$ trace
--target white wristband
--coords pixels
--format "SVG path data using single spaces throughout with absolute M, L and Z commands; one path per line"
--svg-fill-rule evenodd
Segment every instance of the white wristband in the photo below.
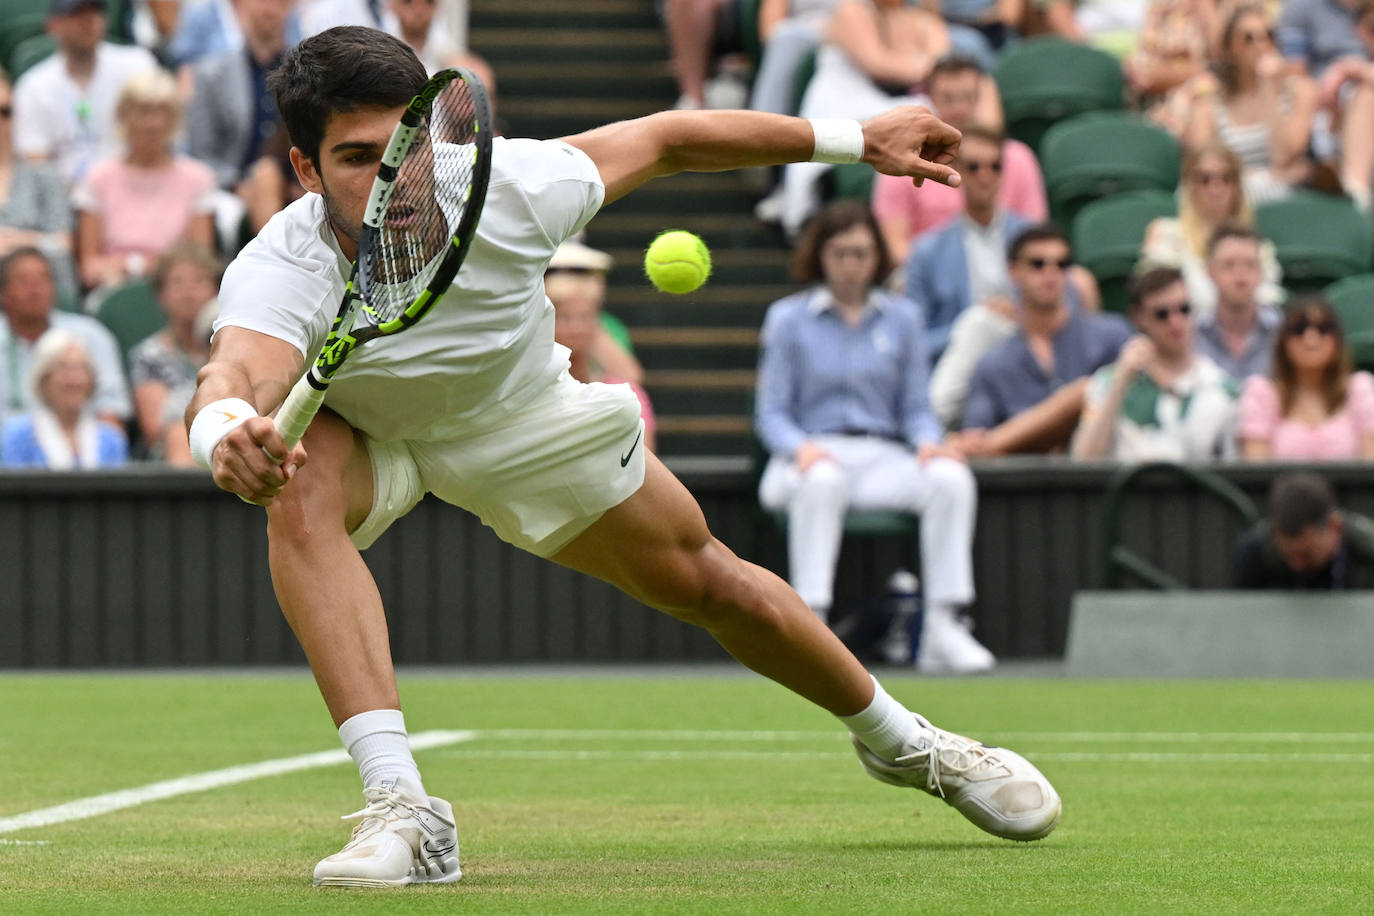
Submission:
M 226 398 L 212 402 L 201 409 L 194 418 L 189 433 L 189 443 L 191 456 L 196 463 L 206 469 L 211 468 L 211 460 L 214 449 L 227 434 L 258 414 L 253 406 L 240 398 Z
M 849 164 L 861 162 L 865 148 L 863 129 L 861 123 L 855 120 L 839 118 L 809 118 L 815 138 L 814 151 L 810 161 L 815 162 L 835 164 Z

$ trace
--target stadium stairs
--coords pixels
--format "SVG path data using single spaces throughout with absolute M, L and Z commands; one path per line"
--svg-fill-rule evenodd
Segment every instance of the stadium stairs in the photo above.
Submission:
M 737 174 L 686 174 L 656 181 L 610 206 L 588 226 L 588 243 L 614 254 L 616 266 L 610 278 L 608 310 L 628 324 L 658 418 L 658 452 L 665 457 L 723 456 L 746 461 L 751 451 L 750 416 L 759 330 L 767 304 L 796 288 L 787 277 L 788 254 L 777 232 L 752 218 L 752 197 Z M 650 0 L 582 0 L 564 5 L 538 0 L 471 0 L 470 45 L 493 65 L 498 79 L 498 115 L 508 135 L 548 138 L 573 134 L 611 121 L 642 116 L 670 107 L 679 93 L 669 67 L 666 36 Z M 664 228 L 683 228 L 699 233 L 713 250 L 714 268 L 710 282 L 698 292 L 680 297 L 658 293 L 643 279 L 642 255 L 653 235 Z

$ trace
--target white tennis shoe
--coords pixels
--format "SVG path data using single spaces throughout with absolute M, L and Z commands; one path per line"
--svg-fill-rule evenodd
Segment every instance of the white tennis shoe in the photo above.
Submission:
M 369 787 L 363 790 L 367 805 L 360 811 L 344 816 L 344 820 L 360 818 L 347 845 L 340 851 L 320 861 L 314 871 L 314 886 L 375 887 L 396 887 L 416 883 L 445 883 L 457 881 L 461 876 L 457 833 L 450 803 L 440 798 L 430 796 L 423 802 L 387 787 Z
M 895 786 L 916 788 L 942 798 L 982 830 L 1007 839 L 1025 841 L 1043 838 L 1053 830 L 1061 814 L 1061 799 L 1046 778 L 1029 762 L 1014 752 L 994 747 L 939 729 L 921 716 L 913 713 L 920 730 L 914 744 L 908 744 L 903 753 L 892 763 L 879 757 L 851 735 L 860 762 L 872 777 Z

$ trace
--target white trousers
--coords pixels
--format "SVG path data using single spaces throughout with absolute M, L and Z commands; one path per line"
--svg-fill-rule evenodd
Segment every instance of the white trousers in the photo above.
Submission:
M 963 606 L 973 601 L 972 548 L 977 502 L 976 482 L 966 464 L 940 457 L 923 464 L 904 445 L 879 438 L 831 435 L 814 438 L 835 460 L 817 462 L 802 474 L 788 457 L 772 457 L 760 481 L 760 502 L 769 511 L 787 510 L 790 583 L 807 604 L 822 613 L 833 604 L 833 583 L 847 509 L 894 510 L 920 515 L 920 562 L 926 605 Z

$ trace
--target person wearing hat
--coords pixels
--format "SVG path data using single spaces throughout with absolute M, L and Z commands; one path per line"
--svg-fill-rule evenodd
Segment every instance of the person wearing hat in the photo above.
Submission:
M 628 383 L 639 398 L 644 425 L 644 443 L 651 452 L 656 449 L 654 412 L 648 395 L 642 387 L 643 369 L 628 348 L 628 333 L 616 319 L 609 328 L 602 308 L 606 294 L 606 277 L 613 264 L 611 255 L 569 239 L 558 247 L 546 270 L 544 281 L 546 294 L 555 309 L 555 341 L 569 350 L 569 373 L 581 382 Z M 613 328 L 618 325 L 625 338 L 622 342 Z
M 94 160 L 119 153 L 115 114 L 120 91 L 131 76 L 158 67 L 155 58 L 145 49 L 106 42 L 107 21 L 105 0 L 52 0 L 46 27 L 57 43 L 57 51 L 23 73 L 14 86 L 14 144 L 16 153 L 25 159 L 56 162 L 69 185 L 77 183 Z

